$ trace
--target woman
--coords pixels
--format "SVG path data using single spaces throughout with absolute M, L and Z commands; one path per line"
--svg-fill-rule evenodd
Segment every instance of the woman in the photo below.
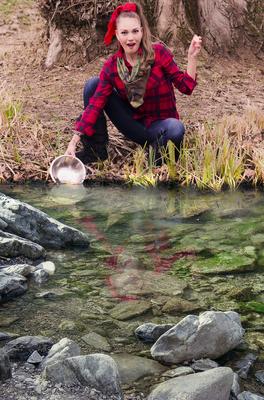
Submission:
M 197 57 L 201 48 L 201 37 L 194 35 L 188 51 L 188 59 L 187 72 L 180 71 L 171 53 L 163 44 L 151 42 L 151 34 L 145 17 L 140 6 L 136 3 L 127 3 L 116 8 L 111 17 L 106 35 L 104 40 L 106 45 L 110 44 L 115 35 L 119 44 L 119 50 L 105 62 L 99 77 L 89 79 L 84 88 L 84 112 L 75 125 L 75 131 L 66 151 L 67 155 L 75 155 L 85 163 L 107 158 L 106 146 L 108 139 L 105 112 L 116 127 L 125 137 L 141 145 L 150 145 L 155 149 L 157 158 L 158 149 L 165 146 L 170 139 L 179 150 L 183 139 L 185 128 L 179 120 L 174 92 L 173 85 L 182 93 L 190 95 L 196 85 L 196 69 Z M 77 145 L 81 139 L 83 150 L 75 154 Z

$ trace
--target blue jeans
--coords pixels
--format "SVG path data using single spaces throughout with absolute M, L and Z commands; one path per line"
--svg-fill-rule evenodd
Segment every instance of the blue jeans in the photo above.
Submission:
M 85 152 L 88 154 L 91 150 L 91 147 L 101 147 L 108 143 L 108 137 L 106 119 L 104 113 L 104 111 L 117 129 L 128 139 L 142 146 L 146 145 L 150 145 L 158 152 L 158 147 L 165 147 L 168 141 L 171 140 L 179 150 L 184 136 L 185 130 L 184 126 L 181 121 L 180 121 L 175 118 L 171 118 L 156 121 L 147 128 L 143 123 L 133 119 L 134 110 L 130 105 L 130 104 L 122 100 L 115 89 L 109 97 L 107 102 L 95 125 L 95 133 L 91 138 L 85 135 L 81 136 L 84 147 L 84 151 L 76 154 L 82 161 L 87 163 L 84 158 Z M 83 94 L 84 108 L 86 108 L 97 87 L 99 81 L 99 77 L 93 77 L 86 82 Z M 179 151 L 178 151 L 176 151 L 176 158 L 178 158 Z M 105 159 L 98 154 L 100 159 Z

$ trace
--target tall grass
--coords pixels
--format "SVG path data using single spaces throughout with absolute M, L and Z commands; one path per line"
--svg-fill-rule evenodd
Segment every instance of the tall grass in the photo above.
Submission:
M 45 131 L 39 122 L 30 118 L 23 112 L 23 108 L 21 103 L 13 100 L 7 93 L 3 84 L 0 90 L 0 182 L 11 181 L 36 180 L 44 180 L 48 178 L 48 166 L 53 158 L 61 152 L 62 147 L 64 147 L 63 141 L 61 135 L 55 135 L 50 132 Z
M 130 146 L 129 142 L 111 140 L 113 146 L 117 148 L 115 153 L 111 150 L 109 159 L 103 163 L 97 163 L 87 167 L 88 177 L 101 180 L 116 180 L 126 182 L 131 185 L 154 186 L 160 182 L 176 182 L 184 186 L 194 185 L 201 189 L 207 189 L 218 191 L 225 187 L 235 190 L 242 182 L 249 182 L 255 185 L 264 184 L 264 150 L 262 144 L 262 138 L 264 134 L 264 114 L 260 110 L 250 107 L 240 116 L 229 115 L 225 117 L 217 124 L 206 123 L 198 125 L 195 129 L 188 130 L 181 150 L 179 161 L 175 159 L 175 145 L 169 141 L 167 148 L 161 150 L 163 165 L 158 168 L 155 161 L 155 153 L 151 147 L 147 153 L 145 148 Z M 48 180 L 48 168 L 51 162 L 56 156 L 64 153 L 70 137 L 59 132 L 52 132 L 45 129 L 41 123 L 24 114 L 22 103 L 12 100 L 2 84 L 0 91 L 0 181 Z M 122 153 L 122 143 L 124 143 L 125 153 Z

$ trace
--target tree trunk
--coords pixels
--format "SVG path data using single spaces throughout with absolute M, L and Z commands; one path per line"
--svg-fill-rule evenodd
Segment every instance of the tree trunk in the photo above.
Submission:
M 167 44 L 178 49 L 187 47 L 194 33 L 203 36 L 203 45 L 209 54 L 220 54 L 231 53 L 246 46 L 250 47 L 257 55 L 263 50 L 264 38 L 264 0 L 139 0 L 143 7 L 156 40 L 161 39 Z M 121 2 L 117 0 L 63 0 L 38 0 L 43 15 L 47 20 L 51 30 L 48 36 L 54 36 L 54 32 L 59 32 L 60 36 L 59 44 L 56 38 L 50 42 L 49 56 L 45 63 L 50 66 L 60 54 L 61 62 L 72 62 L 80 64 L 90 61 L 96 56 L 107 51 L 103 44 L 103 39 L 111 12 Z M 55 51 L 57 57 L 51 57 Z
M 168 43 L 174 45 L 180 42 L 186 46 L 194 33 L 203 36 L 203 45 L 208 52 L 210 54 L 231 52 L 239 46 L 245 45 L 246 39 L 246 32 L 245 27 L 248 22 L 248 4 L 247 0 L 158 0 L 158 6 L 159 12 L 157 24 L 159 37 Z M 259 34 L 261 41 L 261 28 Z M 254 0 L 257 4 L 259 0 Z

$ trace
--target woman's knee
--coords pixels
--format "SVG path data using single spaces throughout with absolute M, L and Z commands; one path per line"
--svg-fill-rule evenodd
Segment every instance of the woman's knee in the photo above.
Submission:
M 183 123 L 179 120 L 175 118 L 168 118 L 166 121 L 166 136 L 167 140 L 170 140 L 178 142 L 182 140 L 185 133 L 185 128 Z
M 89 102 L 89 100 L 93 95 L 98 85 L 99 81 L 99 77 L 92 77 L 86 82 L 84 88 L 83 93 L 84 107 L 86 108 Z

